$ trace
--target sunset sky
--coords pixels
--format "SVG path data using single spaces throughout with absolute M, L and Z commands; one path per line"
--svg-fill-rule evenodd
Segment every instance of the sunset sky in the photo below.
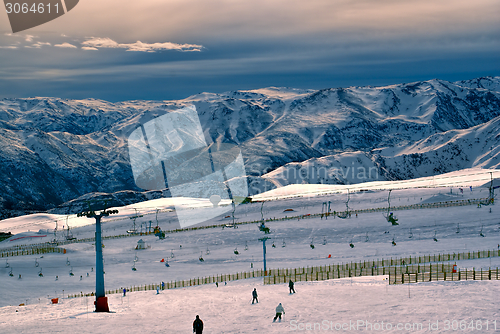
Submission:
M 143 99 L 154 100 L 181 99 L 200 92 L 212 92 L 280 86 L 317 89 L 343 86 L 392 84 L 437 78 L 452 81 L 490 75 L 500 75 L 500 3 L 496 0 L 465 1 L 461 0 L 307 0 L 255 0 L 251 1 L 229 0 L 80 0 L 77 6 L 62 17 L 37 27 L 13 34 L 5 10 L 0 15 L 0 98 L 42 96 L 73 98 L 98 98 L 110 101 Z

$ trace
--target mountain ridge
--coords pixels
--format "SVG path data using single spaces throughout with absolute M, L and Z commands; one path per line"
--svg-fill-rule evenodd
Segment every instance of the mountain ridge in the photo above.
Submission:
M 225 142 L 238 144 L 242 151 L 252 195 L 276 184 L 270 172 L 288 164 L 300 164 L 312 159 L 337 160 L 340 168 L 341 160 L 360 161 L 359 166 L 376 167 L 383 178 L 391 179 L 419 177 L 423 173 L 441 173 L 468 167 L 498 168 L 498 135 L 491 140 L 481 139 L 476 143 L 474 138 L 495 135 L 500 114 L 500 77 L 485 77 L 469 80 L 450 82 L 438 79 L 378 87 L 353 87 L 316 90 L 271 87 L 222 93 L 202 93 L 177 101 L 129 101 L 113 103 L 95 99 L 77 100 L 49 98 L 0 99 L 0 181 L 4 189 L 0 201 L 4 211 L 47 210 L 89 193 L 98 192 L 111 193 L 128 190 L 140 193 L 144 190 L 136 187 L 130 166 L 127 147 L 127 137 L 139 125 L 168 112 L 190 104 L 195 104 L 207 142 Z M 437 159 L 441 156 L 458 158 L 452 163 L 444 163 Z M 447 143 L 445 152 L 436 145 L 439 140 Z M 453 151 L 452 146 L 469 148 L 463 152 Z M 329 182 L 351 182 L 356 181 L 338 178 Z M 427 161 L 432 168 L 422 168 L 422 161 Z M 313 179 L 302 179 L 301 182 L 315 183 Z M 439 157 L 430 159 L 430 155 Z

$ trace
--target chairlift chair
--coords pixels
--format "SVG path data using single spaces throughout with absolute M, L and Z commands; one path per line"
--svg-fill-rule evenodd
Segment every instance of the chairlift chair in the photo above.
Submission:
M 200 252 L 199 262 L 200 260 L 200 262 L 204 262 L 204 259 L 202 255 L 202 252 Z
M 236 247 L 233 252 L 235 253 L 233 254 L 239 255 L 239 251 L 237 249 L 237 247 Z
M 436 242 L 438 242 L 437 236 L 437 232 L 436 230 L 433 238 L 433 240 Z
M 265 226 L 265 224 L 262 220 L 262 222 L 259 226 L 259 230 L 265 233 L 266 234 L 270 234 L 270 230 L 269 227 Z
M 390 202 L 390 198 L 392 190 L 392 188 L 389 192 L 387 202 L 388 200 L 388 205 L 387 214 L 384 214 L 385 219 L 386 217 L 387 222 L 389 222 L 394 226 L 399 225 L 399 223 L 397 223 L 398 219 L 394 216 L 392 212 L 390 212 L 391 207 Z
M 352 238 L 349 244 L 350 248 L 354 248 L 355 247 L 352 241 Z
M 399 223 L 397 223 L 398 219 L 398 218 L 395 217 L 391 211 L 387 216 L 386 218 L 388 222 L 389 222 L 394 226 L 399 225 Z
M 327 244 L 326 235 L 323 240 L 323 245 L 326 245 Z
M 286 247 L 286 244 L 284 239 L 283 238 L 282 248 Z
M 395 238 L 393 236 L 392 243 L 391 241 L 392 246 L 396 246 Z
M 336 215 L 338 217 L 342 219 L 346 219 L 346 218 L 350 217 L 349 207 L 348 204 L 350 200 L 350 193 L 348 188 L 347 190 L 347 200 L 345 204 L 346 204 L 346 211 L 342 213 L 337 212 Z
M 314 249 L 315 247 L 314 243 L 313 242 L 314 238 L 312 238 L 310 245 L 311 249 Z

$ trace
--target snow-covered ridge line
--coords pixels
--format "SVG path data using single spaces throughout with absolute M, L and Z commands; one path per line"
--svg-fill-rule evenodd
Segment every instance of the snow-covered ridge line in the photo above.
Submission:
M 491 178 L 496 179 L 500 179 L 500 170 L 494 169 L 487 170 L 479 169 L 468 169 L 460 171 L 452 172 L 440 175 L 420 178 L 410 180 L 390 181 L 375 181 L 362 183 L 343 185 L 315 184 L 295 184 L 289 185 L 256 195 L 251 198 L 255 201 L 260 201 L 275 200 L 303 196 L 317 196 L 329 194 L 353 192 L 372 190 L 407 189 L 418 188 L 457 187 L 470 188 L 471 187 L 482 186 L 490 182 Z
M 303 162 L 314 158 L 329 166 L 344 168 L 354 162 L 356 166 L 377 168 L 381 180 L 399 180 L 439 174 L 472 167 L 499 168 L 500 77 L 489 77 L 453 83 L 436 79 L 426 81 L 382 87 L 355 87 L 315 90 L 300 90 L 289 88 L 270 88 L 214 94 L 206 93 L 175 101 L 132 101 L 113 103 L 97 100 L 72 100 L 53 98 L 0 99 L 0 143 L 3 148 L 0 152 L 0 184 L 5 190 L 0 199 L 0 217 L 8 213 L 46 210 L 86 194 L 96 192 L 112 193 L 125 190 L 142 191 L 135 186 L 128 155 L 127 138 L 139 125 L 182 106 L 195 105 L 207 142 L 225 142 L 238 144 L 241 148 L 249 181 L 250 196 L 275 188 L 281 183 L 267 182 L 262 176 L 286 164 Z M 346 177 L 335 176 L 326 182 L 333 184 L 357 183 L 345 173 Z M 144 200 L 145 194 L 134 193 L 124 197 L 126 203 Z M 320 183 L 313 179 L 303 179 L 308 183 Z

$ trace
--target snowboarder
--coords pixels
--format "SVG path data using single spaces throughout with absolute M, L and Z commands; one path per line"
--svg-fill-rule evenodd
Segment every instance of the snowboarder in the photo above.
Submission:
M 290 278 L 289 283 L 289 289 L 291 295 L 293 291 L 294 294 L 295 292 L 294 287 L 294 283 Z
M 255 302 L 259 303 L 258 302 L 257 296 L 258 298 L 257 292 L 255 287 L 252 293 L 252 298 L 253 296 L 252 303 L 253 305 L 254 303 Z
M 202 334 L 203 330 L 203 322 L 199 317 L 199 315 L 196 315 L 196 318 L 193 323 L 193 332 L 197 334 Z
M 274 323 L 278 317 L 279 318 L 279 322 L 281 322 L 281 315 L 284 314 L 285 314 L 284 309 L 285 308 L 283 308 L 281 303 L 279 303 L 279 304 L 276 308 L 276 314 L 273 320 Z

